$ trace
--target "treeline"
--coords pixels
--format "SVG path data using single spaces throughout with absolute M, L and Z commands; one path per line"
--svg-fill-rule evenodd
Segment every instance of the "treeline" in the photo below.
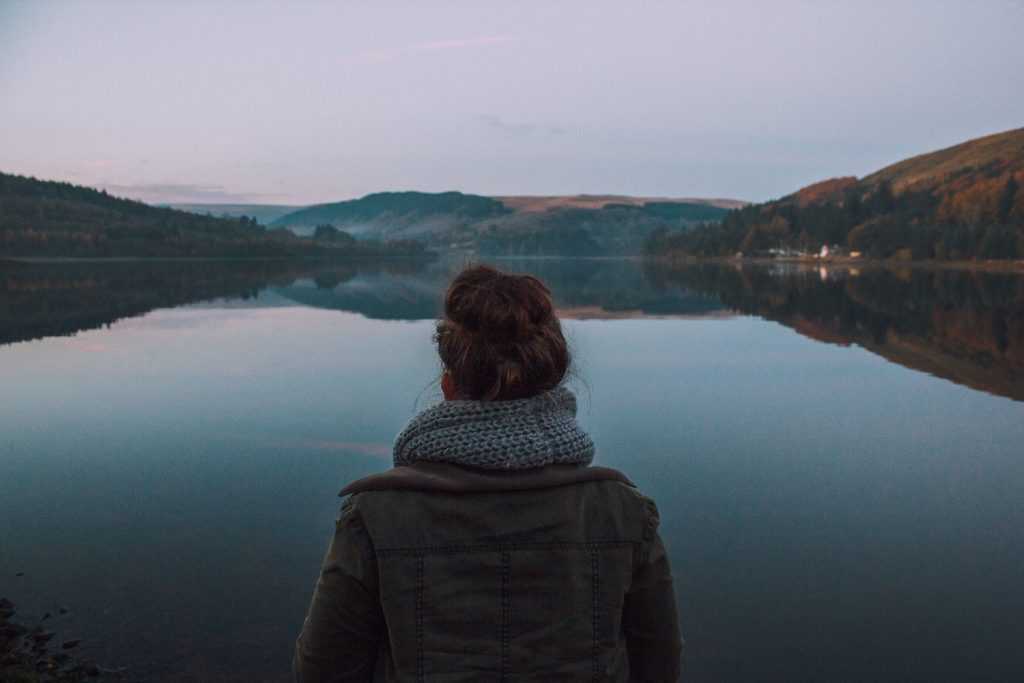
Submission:
M 954 177 L 941 192 L 905 190 L 897 194 L 887 180 L 870 186 L 852 180 L 833 188 L 822 198 L 803 191 L 777 201 L 732 210 L 718 223 L 707 223 L 688 231 L 659 230 L 651 234 L 645 244 L 645 253 L 651 256 L 680 254 L 704 257 L 757 256 L 780 250 L 816 254 L 823 245 L 838 245 L 872 258 L 956 260 L 1024 258 L 1024 192 L 1021 188 L 1021 175 L 992 168 L 988 172 L 965 168 L 960 183 Z
M 434 222 L 462 225 L 511 213 L 500 201 L 492 198 L 458 192 L 427 193 L 414 191 L 373 193 L 358 199 L 306 207 L 277 218 L 271 223 L 271 227 L 287 227 L 298 233 L 306 233 L 310 227 L 323 224 L 365 233 L 367 226 L 374 226 L 383 235 L 413 229 L 417 226 Z
M 420 245 L 410 242 L 388 243 L 355 243 L 342 239 L 313 239 L 299 237 L 284 229 L 267 231 L 250 217 L 231 219 L 200 215 L 111 196 L 105 192 L 70 184 L 0 173 L 0 257 L 294 257 L 325 258 L 379 256 L 416 256 L 424 251 Z
M 0 262 L 0 345 L 54 336 L 69 336 L 81 331 L 110 325 L 119 320 L 143 314 L 151 310 L 219 299 L 255 299 L 266 287 L 287 288 L 300 279 L 311 278 L 321 287 L 334 287 L 359 275 L 371 277 L 378 273 L 414 273 L 426 266 L 423 262 L 405 259 L 332 262 L 289 259 L 260 259 L 256 260 L 174 260 L 147 262 L 138 261 L 47 263 Z
M 655 231 L 667 232 L 682 229 L 702 221 L 718 220 L 727 213 L 725 209 L 709 205 L 677 202 L 649 202 L 642 205 L 609 204 L 599 209 L 567 208 L 536 212 L 521 212 L 496 220 L 486 221 L 461 231 L 454 231 L 447 236 L 450 242 L 474 243 L 482 254 L 498 256 L 619 256 L 641 254 L 646 237 Z

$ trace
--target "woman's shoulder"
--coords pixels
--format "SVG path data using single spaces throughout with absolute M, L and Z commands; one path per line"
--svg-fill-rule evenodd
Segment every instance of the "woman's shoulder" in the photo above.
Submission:
M 349 513 L 362 519 L 374 535 L 383 539 L 414 538 L 426 534 L 432 537 L 458 537 L 462 530 L 493 526 L 500 529 L 575 528 L 580 538 L 609 538 L 638 543 L 649 540 L 658 524 L 657 507 L 624 474 L 613 468 L 571 465 L 553 465 L 516 471 L 486 471 L 443 463 L 419 463 L 392 469 L 354 482 L 343 489 Z
M 418 462 L 413 464 L 400 466 L 354 481 L 343 488 L 339 495 L 346 496 L 372 491 L 393 491 L 397 490 L 451 493 L 474 493 L 537 490 L 595 481 L 616 481 L 628 488 L 635 488 L 634 484 L 621 472 L 613 468 L 584 465 L 549 465 L 518 470 L 499 470 L 470 467 L 442 462 Z

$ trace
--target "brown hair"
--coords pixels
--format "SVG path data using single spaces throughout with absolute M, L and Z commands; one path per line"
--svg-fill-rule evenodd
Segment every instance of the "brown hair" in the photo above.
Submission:
M 485 264 L 466 267 L 453 279 L 445 295 L 443 316 L 437 323 L 435 338 L 444 368 L 451 376 L 460 398 L 475 400 L 508 400 L 530 397 L 559 386 L 570 366 L 570 353 L 553 306 L 550 290 L 536 277 L 502 272 Z

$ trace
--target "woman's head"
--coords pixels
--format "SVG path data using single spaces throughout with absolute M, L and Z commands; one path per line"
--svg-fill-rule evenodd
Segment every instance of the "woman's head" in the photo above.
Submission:
M 443 318 L 438 321 L 435 338 L 446 376 L 445 397 L 474 400 L 507 400 L 531 397 L 558 386 L 566 375 L 570 362 L 570 354 L 547 287 L 534 276 L 504 273 L 492 267 L 479 265 L 465 268 L 451 283 L 445 297 Z

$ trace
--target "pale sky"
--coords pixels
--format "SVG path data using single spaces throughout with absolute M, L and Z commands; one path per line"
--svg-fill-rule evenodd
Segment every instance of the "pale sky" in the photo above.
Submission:
M 60 2 L 0 0 L 0 170 L 80 183 L 151 201 L 306 203 L 339 200 L 383 190 L 464 191 L 485 194 L 610 193 L 767 199 L 835 175 L 861 175 L 910 155 L 1024 125 L 1024 0 L 808 1 L 605 2 L 600 0 L 468 2 L 202 2 L 186 0 Z

